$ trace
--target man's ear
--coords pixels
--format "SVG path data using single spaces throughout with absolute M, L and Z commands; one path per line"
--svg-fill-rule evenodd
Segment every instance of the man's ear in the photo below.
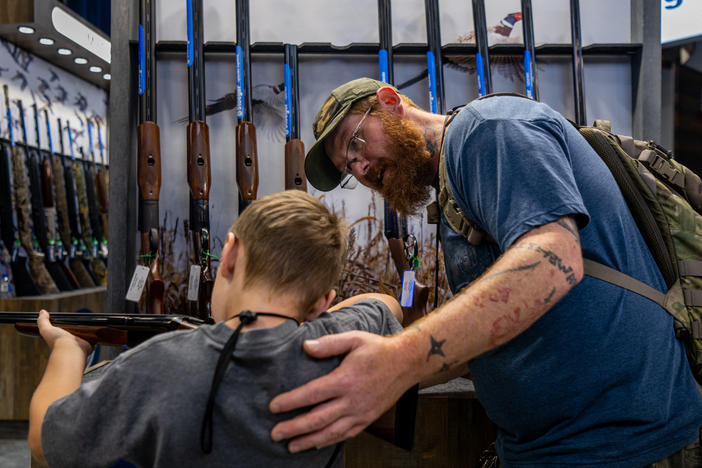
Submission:
M 219 261 L 219 265 L 217 273 L 218 275 L 222 274 L 227 278 L 231 278 L 235 268 L 238 256 L 238 251 L 240 246 L 240 242 L 231 231 L 226 236 L 225 244 L 222 250 Z
M 394 113 L 401 115 L 404 111 L 401 97 L 392 87 L 384 86 L 376 91 L 376 95 L 378 99 L 379 105 L 381 110 Z
M 332 288 L 328 293 L 320 297 L 313 305 L 309 310 L 306 315 L 305 320 L 309 320 L 313 319 L 317 317 L 323 312 L 327 311 L 336 297 L 336 291 Z

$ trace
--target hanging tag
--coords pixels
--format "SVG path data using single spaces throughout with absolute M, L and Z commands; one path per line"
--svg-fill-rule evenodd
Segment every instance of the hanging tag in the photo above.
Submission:
M 130 283 L 128 291 L 126 296 L 126 300 L 133 302 L 139 302 L 143 292 L 149 272 L 149 268 L 142 265 L 135 266 L 136 267 Z
M 97 239 L 93 238 L 92 241 L 92 250 L 91 254 L 92 258 L 98 258 L 98 253 L 99 248 Z
M 48 261 L 52 263 L 56 261 L 56 256 L 55 243 L 53 239 L 49 241 L 49 243 L 47 255 Z
M 415 270 L 406 270 L 403 274 L 401 294 L 400 303 L 402 307 L 411 307 L 413 302 L 414 289 L 415 281 Z
M 77 242 L 74 240 L 73 244 L 72 242 L 69 248 L 69 257 L 70 259 L 74 259 L 76 257 L 77 253 Z
M 199 296 L 200 275 L 201 269 L 200 265 L 191 265 L 190 272 L 188 289 L 187 298 L 188 301 L 197 301 Z
M 19 245 L 17 242 L 13 247 L 11 254 L 11 261 L 12 263 L 16 262 L 19 254 Z

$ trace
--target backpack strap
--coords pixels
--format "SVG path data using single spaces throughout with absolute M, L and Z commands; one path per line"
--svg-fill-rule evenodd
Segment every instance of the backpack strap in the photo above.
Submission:
M 626 274 L 598 262 L 583 257 L 584 274 L 593 277 L 628 290 L 647 298 L 665 308 L 665 303 L 666 295 L 654 288 Z
M 494 242 L 494 240 L 483 230 L 465 216 L 457 203 L 450 190 L 449 186 L 444 153 L 444 142 L 442 137 L 440 150 L 439 169 L 439 192 L 437 197 L 437 201 L 440 208 L 451 229 L 465 237 L 470 244 L 477 245 L 486 242 Z M 447 119 L 444 125 L 444 132 L 446 130 L 457 113 L 453 113 Z

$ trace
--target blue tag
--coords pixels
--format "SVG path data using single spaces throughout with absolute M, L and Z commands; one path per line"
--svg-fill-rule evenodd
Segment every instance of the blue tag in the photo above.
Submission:
M 429 92 L 431 111 L 433 114 L 438 112 L 436 69 L 435 57 L 432 51 L 427 51 L 427 62 L 429 85 Z
M 388 71 L 389 67 L 388 58 L 388 53 L 386 49 L 380 49 L 378 58 L 379 62 L 379 71 L 380 81 L 388 83 Z
M 243 119 L 245 110 L 244 95 L 245 90 L 244 77 L 243 55 L 243 51 L 240 45 L 236 45 L 236 88 L 237 110 L 237 119 Z
M 413 302 L 413 298 L 415 281 L 415 270 L 407 270 L 403 272 L 402 287 L 400 301 L 401 307 L 411 307 Z
M 524 60 L 525 82 L 526 94 L 530 99 L 534 99 L 533 85 L 532 78 L 532 73 L 531 54 L 529 50 L 525 48 L 524 55 Z
M 77 242 L 74 238 L 73 240 L 73 243 L 70 245 L 69 250 L 69 258 L 72 259 L 76 258 L 77 252 Z
M 138 93 L 140 97 L 145 91 L 145 67 L 146 69 L 145 60 L 145 46 L 144 30 L 143 25 L 139 24 L 139 41 L 138 74 Z
M 290 66 L 286 63 L 284 66 L 284 83 L 285 93 L 286 115 L 286 138 L 290 138 L 292 129 L 292 114 L 291 110 L 292 94 L 292 82 Z
M 478 92 L 479 96 L 483 96 L 486 94 L 485 87 L 484 63 L 482 56 L 478 51 L 476 54 L 476 66 L 478 81 Z
M 192 66 L 194 57 L 194 51 L 193 46 L 194 38 L 193 23 L 192 0 L 187 0 L 187 59 L 187 65 L 188 67 Z
M 95 238 L 93 238 L 92 243 L 92 252 L 91 254 L 93 258 L 97 258 L 98 256 L 99 247 L 98 242 Z

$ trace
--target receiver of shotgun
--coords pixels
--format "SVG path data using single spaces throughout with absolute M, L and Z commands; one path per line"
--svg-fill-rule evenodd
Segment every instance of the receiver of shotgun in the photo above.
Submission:
M 237 183 L 239 187 L 239 210 L 240 214 L 257 196 L 258 182 L 258 165 L 256 131 L 252 118 L 252 95 L 250 61 L 249 30 L 249 0 L 236 0 L 237 33 L 236 62 L 237 75 L 236 84 L 237 106 L 237 125 L 236 148 Z
M 204 321 L 196 318 L 183 315 L 143 314 L 108 314 L 68 313 L 52 312 L 49 319 L 53 325 L 68 331 L 94 345 L 99 344 L 111 346 L 134 346 L 158 334 L 176 330 L 183 330 L 194 329 L 204 324 L 211 324 L 212 320 Z M 40 336 L 37 324 L 38 313 L 14 312 L 0 312 L 0 324 L 14 324 L 16 329 L 21 333 L 34 336 Z
M 286 111 L 286 133 L 285 156 L 285 190 L 296 189 L 306 191 L 307 187 L 304 166 L 305 152 L 303 143 L 299 137 L 299 98 L 297 45 L 285 44 L 284 80 Z

